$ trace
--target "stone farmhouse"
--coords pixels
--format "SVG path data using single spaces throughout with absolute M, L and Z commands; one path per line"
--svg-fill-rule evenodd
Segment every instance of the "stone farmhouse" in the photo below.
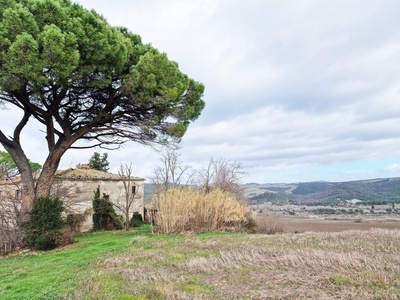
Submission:
M 75 169 L 62 170 L 57 172 L 55 178 L 52 188 L 52 194 L 60 198 L 63 202 L 66 209 L 65 214 L 85 214 L 86 218 L 81 227 L 81 231 L 86 231 L 91 229 L 93 225 L 92 218 L 93 213 L 92 206 L 92 201 L 94 197 L 94 193 L 99 186 L 101 194 L 108 194 L 110 200 L 113 204 L 117 214 L 123 216 L 124 212 L 120 209 L 125 207 L 126 197 L 127 194 L 126 187 L 129 180 L 129 193 L 132 197 L 132 204 L 130 208 L 130 217 L 135 212 L 139 212 L 143 217 L 144 213 L 144 179 L 132 176 L 128 177 L 87 168 L 85 164 L 83 166 Z M 2 202 L 20 198 L 23 191 L 20 190 L 18 180 L 0 181 L 0 201 Z

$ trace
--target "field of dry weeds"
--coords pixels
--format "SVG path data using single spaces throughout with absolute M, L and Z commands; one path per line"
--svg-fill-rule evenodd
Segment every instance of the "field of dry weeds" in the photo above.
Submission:
M 94 299 L 109 300 L 198 299 L 339 299 L 380 300 L 400 299 L 400 230 L 377 228 L 336 232 L 319 232 L 287 233 L 272 235 L 237 233 L 174 234 L 170 235 L 150 234 L 147 226 L 133 232 L 94 232 L 78 236 L 75 244 L 49 252 L 23 252 L 0 258 L 0 299 Z
M 291 233 L 299 232 L 298 233 L 310 231 L 315 232 L 336 232 L 348 230 L 368 230 L 372 228 L 393 229 L 400 229 L 400 217 L 396 216 L 392 217 L 384 216 L 379 217 L 363 216 L 356 216 L 352 217 L 346 216 L 324 217 L 312 215 L 306 216 L 280 216 L 280 222 L 284 232 Z
M 91 268 L 80 275 L 83 279 L 75 290 L 64 294 L 64 299 L 253 299 L 400 299 L 400 230 L 371 229 L 364 231 L 353 230 L 333 233 L 312 232 L 297 234 L 260 235 L 236 234 L 197 234 L 162 236 L 141 235 L 134 238 L 132 242 L 135 247 L 118 255 L 111 253 L 98 259 Z M 116 297 L 115 290 L 122 298 Z

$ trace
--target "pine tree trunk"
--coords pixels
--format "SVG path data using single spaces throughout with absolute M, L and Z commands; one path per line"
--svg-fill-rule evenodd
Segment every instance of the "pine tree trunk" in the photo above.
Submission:
M 50 196 L 52 185 L 54 181 L 54 177 L 58 168 L 60 160 L 64 152 L 57 151 L 59 152 L 51 152 L 44 163 L 43 168 L 38 179 L 36 184 L 35 195 L 37 197 L 46 197 Z
M 34 178 L 29 168 L 29 171 L 21 171 L 21 205 L 20 216 L 24 221 L 26 218 L 27 214 L 31 209 L 33 206 L 33 202 L 35 198 L 35 193 Z

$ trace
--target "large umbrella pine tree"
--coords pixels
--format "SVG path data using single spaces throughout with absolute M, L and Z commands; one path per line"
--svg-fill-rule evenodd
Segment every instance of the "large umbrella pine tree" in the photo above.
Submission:
M 0 101 L 7 106 L 11 105 L 21 110 L 22 116 L 11 133 L 0 130 L 0 142 L 13 158 L 21 174 L 22 186 L 22 212 L 27 213 L 31 208 L 35 198 L 49 195 L 54 176 L 61 159 L 68 149 L 78 148 L 76 142 L 85 140 L 84 147 L 116 147 L 128 141 L 151 145 L 177 142 L 184 134 L 190 122 L 199 116 L 205 104 L 202 98 L 204 86 L 180 72 L 177 63 L 169 60 L 166 55 L 149 45 L 143 44 L 140 37 L 123 28 L 110 26 L 102 16 L 68 0 L 0 0 Z M 27 154 L 21 146 L 21 134 L 33 117 L 43 126 L 43 141 L 47 146 L 48 154 L 38 179 L 34 181 Z

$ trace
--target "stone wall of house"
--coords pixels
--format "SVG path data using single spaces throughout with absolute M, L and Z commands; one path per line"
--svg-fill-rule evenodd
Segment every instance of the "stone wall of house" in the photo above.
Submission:
M 18 187 L 13 185 L 7 184 L 0 184 L 0 255 L 6 253 L 14 248 L 20 241 L 21 236 L 18 234 L 19 230 L 17 224 L 18 212 L 20 208 L 20 202 L 18 199 L 19 194 Z
M 59 196 L 64 203 L 67 213 L 83 214 L 87 210 L 91 210 L 86 220 L 82 225 L 82 231 L 86 231 L 91 229 L 93 224 L 92 219 L 93 212 L 92 209 L 92 201 L 97 187 L 100 187 L 100 193 L 108 194 L 111 202 L 116 204 L 114 207 L 118 215 L 124 215 L 124 212 L 118 209 L 118 207 L 124 207 L 126 193 L 123 181 L 119 180 L 83 179 L 57 179 L 54 184 L 52 193 Z M 144 209 L 144 180 L 132 180 L 130 185 L 135 186 L 135 194 L 133 204 L 130 209 L 130 216 L 135 212 L 139 212 L 143 217 Z
M 52 189 L 52 195 L 58 196 L 63 202 L 66 209 L 64 214 L 82 214 L 86 211 L 88 211 L 86 219 L 82 225 L 81 231 L 86 231 L 91 229 L 93 225 L 92 218 L 93 213 L 92 206 L 92 202 L 94 197 L 94 193 L 99 186 L 101 194 L 108 194 L 111 202 L 115 204 L 115 210 L 118 215 L 124 215 L 124 212 L 118 209 L 117 206 L 124 207 L 126 193 L 123 180 L 114 174 L 106 173 L 102 179 L 102 174 L 95 173 L 96 176 L 92 177 L 70 172 L 63 176 L 56 177 Z M 143 217 L 144 213 L 144 179 L 135 177 L 129 179 L 131 187 L 135 185 L 135 191 L 134 202 L 130 209 L 130 217 L 135 212 L 139 212 Z M 18 199 L 21 195 L 18 182 L 0 182 L 0 204 L 13 200 Z M 124 181 L 128 182 L 128 178 Z M 5 205 L 0 205 L 0 208 Z

